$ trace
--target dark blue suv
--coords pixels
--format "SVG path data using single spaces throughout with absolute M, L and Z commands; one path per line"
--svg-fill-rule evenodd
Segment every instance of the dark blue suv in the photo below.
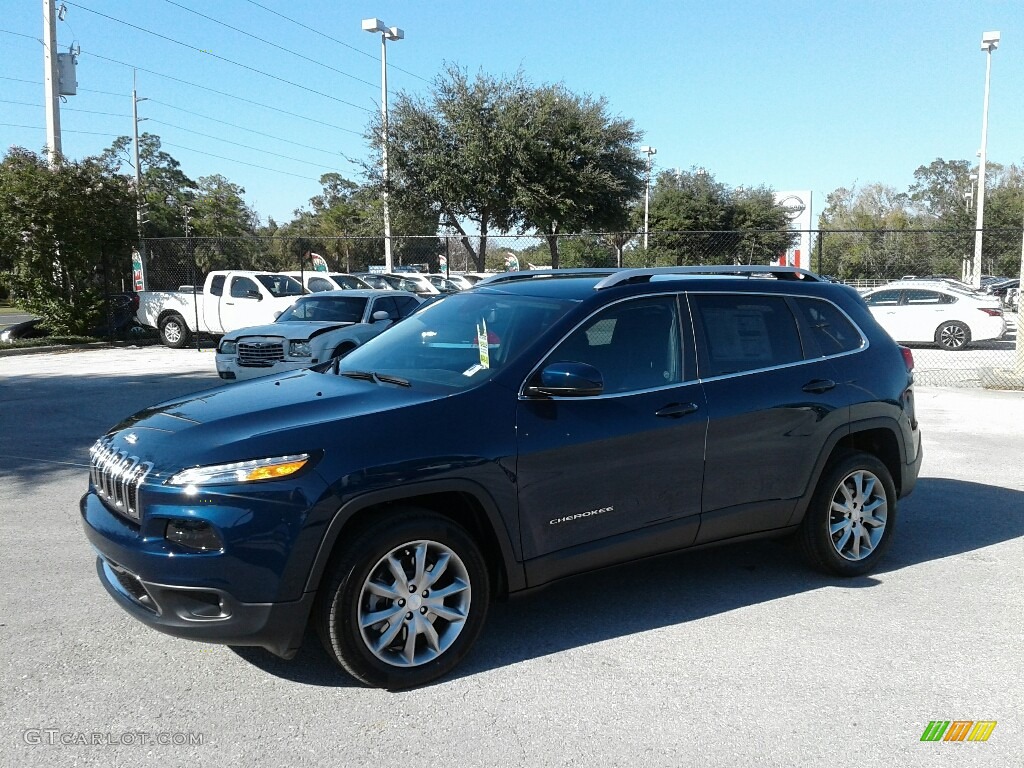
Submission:
M 287 659 L 296 653 L 310 619 L 336 662 L 365 684 L 398 689 L 428 682 L 455 667 L 479 634 L 491 600 L 594 569 L 685 548 L 757 536 L 795 535 L 812 565 L 848 577 L 871 570 L 892 540 L 898 500 L 914 488 L 922 455 L 914 409 L 912 355 L 882 332 L 855 291 L 789 267 L 513 272 L 430 304 L 340 360 L 305 370 L 206 391 L 144 410 L 112 429 L 93 446 L 90 490 L 80 502 L 85 531 L 98 554 L 99 579 L 122 607 L 155 629 L 196 640 L 262 646 Z

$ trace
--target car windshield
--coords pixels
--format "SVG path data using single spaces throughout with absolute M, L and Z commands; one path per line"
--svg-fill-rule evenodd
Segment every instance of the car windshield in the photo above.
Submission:
M 542 333 L 574 306 L 574 301 L 491 293 L 454 293 L 420 309 L 379 336 L 365 343 L 340 361 L 339 372 L 366 372 L 403 379 L 413 384 L 426 383 L 457 389 L 465 389 L 480 384 L 513 360 Z
M 291 276 L 275 274 L 257 274 L 256 278 L 273 296 L 277 297 L 300 296 L 306 293 L 300 282 Z
M 276 322 L 327 322 L 354 323 L 361 322 L 368 298 L 364 297 L 352 296 L 324 296 L 311 296 L 298 300 L 286 310 L 277 318 Z
M 369 284 L 354 276 L 346 274 L 331 274 L 331 278 L 344 289 L 356 289 L 369 287 Z

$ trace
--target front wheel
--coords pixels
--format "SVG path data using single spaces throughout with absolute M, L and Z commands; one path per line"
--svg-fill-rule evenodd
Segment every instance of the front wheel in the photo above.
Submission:
M 803 551 L 809 562 L 820 570 L 842 576 L 860 576 L 870 571 L 889 546 L 896 518 L 897 497 L 891 474 L 883 463 L 871 454 L 859 452 L 844 457 L 830 466 L 820 480 L 803 520 L 800 537 Z
M 482 629 L 490 599 L 489 575 L 480 550 L 468 533 L 453 521 L 426 510 L 408 508 L 385 517 L 352 540 L 338 556 L 319 597 L 317 629 L 326 651 L 351 675 L 369 686 L 402 689 L 425 684 L 449 672 L 463 659 Z
M 964 349 L 971 342 L 971 335 L 970 330 L 964 323 L 957 321 L 947 321 L 942 324 L 936 329 L 935 336 L 935 342 L 943 349 L 953 351 Z
M 185 346 L 189 339 L 190 332 L 182 316 L 176 313 L 172 313 L 163 318 L 160 322 L 159 327 L 161 342 L 166 346 L 177 349 Z

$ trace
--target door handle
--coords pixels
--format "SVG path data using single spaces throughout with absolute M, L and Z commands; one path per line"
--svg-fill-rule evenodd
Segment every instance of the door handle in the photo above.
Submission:
M 682 404 L 678 403 L 674 403 L 665 406 L 657 410 L 655 415 L 659 417 L 678 418 L 698 411 L 698 405 L 694 403 L 688 403 Z
M 819 394 L 823 393 L 832 389 L 837 385 L 833 380 L 819 380 L 810 381 L 801 388 L 805 392 Z

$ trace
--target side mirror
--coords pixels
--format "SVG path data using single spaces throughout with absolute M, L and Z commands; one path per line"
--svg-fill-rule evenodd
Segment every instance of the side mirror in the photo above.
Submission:
M 371 318 L 372 322 L 376 322 L 390 320 L 391 318 L 390 314 L 384 310 L 378 310 L 372 313 Z
M 557 362 L 547 366 L 536 375 L 532 383 L 526 387 L 525 394 L 532 395 L 567 397 L 585 397 L 603 394 L 603 377 L 597 369 L 588 364 L 576 362 Z
M 274 312 L 274 319 L 277 320 L 283 312 L 279 310 Z
M 254 290 L 250 290 L 246 292 L 246 298 L 255 299 L 258 301 L 262 301 L 263 297 L 259 291 Z

